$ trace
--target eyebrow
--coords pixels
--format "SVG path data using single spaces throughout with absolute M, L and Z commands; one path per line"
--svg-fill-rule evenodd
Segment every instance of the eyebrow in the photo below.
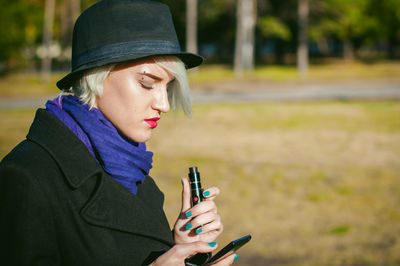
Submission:
M 150 73 L 142 72 L 143 73 L 139 72 L 138 74 L 147 76 L 154 79 L 158 81 L 162 80 L 162 78 Z M 169 81 L 168 84 L 172 83 L 176 78 L 175 77 Z
M 141 73 L 139 72 L 138 74 L 147 76 L 154 79 L 158 81 L 162 80 L 163 79 L 159 77 L 150 73 L 146 73 L 146 72 Z

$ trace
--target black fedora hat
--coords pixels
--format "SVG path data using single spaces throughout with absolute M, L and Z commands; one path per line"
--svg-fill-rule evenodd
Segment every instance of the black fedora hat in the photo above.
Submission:
M 71 72 L 56 83 L 59 89 L 68 90 L 76 79 L 80 77 L 85 70 L 110 64 L 138 59 L 156 55 L 174 55 L 180 58 L 188 68 L 196 67 L 202 63 L 203 58 L 198 55 L 181 51 L 170 12 L 168 7 L 163 3 L 147 0 L 101 0 L 87 9 L 80 15 L 75 24 L 73 32 Z

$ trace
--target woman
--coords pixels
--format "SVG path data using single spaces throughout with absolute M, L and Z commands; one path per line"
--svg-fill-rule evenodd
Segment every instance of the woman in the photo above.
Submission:
M 171 232 L 163 210 L 163 195 L 148 174 L 152 163 L 152 153 L 146 150 L 145 142 L 149 140 L 162 114 L 168 112 L 170 108 L 180 107 L 190 116 L 190 100 L 185 68 L 195 67 L 203 61 L 201 57 L 180 50 L 168 7 L 158 2 L 133 0 L 103 0 L 84 11 L 75 24 L 73 39 L 72 60 L 72 71 L 56 84 L 65 93 L 46 104 L 46 110 L 39 109 L 29 131 L 27 138 L 5 157 L 0 166 L 1 257 L 3 265 L 184 265 L 186 259 L 197 253 L 208 253 L 217 249 L 215 240 L 223 228 L 213 199 L 219 194 L 218 188 L 212 187 L 205 191 L 206 200 L 194 207 L 190 207 L 190 187 L 187 179 L 182 179 L 182 210 Z M 230 265 L 238 256 L 232 253 L 215 265 Z

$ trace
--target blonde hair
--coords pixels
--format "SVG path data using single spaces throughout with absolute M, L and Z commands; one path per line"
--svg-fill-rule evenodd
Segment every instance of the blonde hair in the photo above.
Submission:
M 191 118 L 191 109 L 190 88 L 188 83 L 187 74 L 184 63 L 176 56 L 153 56 L 152 58 L 156 64 L 162 67 L 172 74 L 176 78 L 169 84 L 168 91 L 168 98 L 171 108 L 175 111 L 177 107 L 182 109 L 187 116 Z M 96 96 L 101 96 L 103 91 L 103 83 L 109 74 L 119 63 L 114 64 L 108 65 L 91 69 L 85 72 L 83 76 L 78 80 L 75 83 L 68 91 L 72 93 L 91 108 L 94 106 L 96 100 Z

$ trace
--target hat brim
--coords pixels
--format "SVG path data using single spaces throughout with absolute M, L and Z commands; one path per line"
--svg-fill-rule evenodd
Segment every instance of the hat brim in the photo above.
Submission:
M 69 90 L 73 84 L 84 72 L 84 71 L 98 67 L 104 66 L 110 64 L 118 63 L 155 56 L 175 56 L 181 59 L 187 69 L 193 68 L 199 66 L 203 61 L 203 57 L 192 53 L 184 52 L 178 53 L 164 54 L 143 54 L 125 55 L 120 57 L 116 57 L 106 58 L 106 59 L 88 63 L 81 66 L 72 71 L 56 83 L 57 87 L 61 90 Z

